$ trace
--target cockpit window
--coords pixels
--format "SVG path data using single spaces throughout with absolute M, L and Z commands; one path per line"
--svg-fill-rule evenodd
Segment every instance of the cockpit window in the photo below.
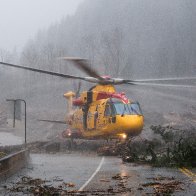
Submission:
M 113 104 L 115 105 L 114 106 L 116 110 L 116 114 L 124 115 L 125 114 L 130 114 L 130 113 L 129 109 L 128 104 L 124 104 L 121 102 L 117 102 Z
M 142 115 L 142 113 L 139 103 L 135 102 L 137 103 L 132 103 L 128 104 L 129 108 L 131 114 L 135 114 Z
M 142 115 L 142 113 L 139 103 L 133 103 L 125 104 L 121 102 L 115 102 L 114 104 L 113 102 L 116 112 L 116 114 L 123 115 Z

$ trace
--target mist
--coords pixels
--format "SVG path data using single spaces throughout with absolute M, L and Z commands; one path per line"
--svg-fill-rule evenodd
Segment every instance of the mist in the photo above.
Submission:
M 0 30 L 1 28 L 0 35 L 0 49 L 5 49 L 3 50 L 9 51 L 16 50 L 21 51 L 27 40 L 32 39 L 36 33 L 40 29 L 46 29 L 53 23 L 55 23 L 68 15 L 72 15 L 76 12 L 77 6 L 84 0 L 73 0 L 75 1 L 67 0 L 49 0 L 51 1 L 43 0 L 33 0 L 35 1 L 27 0 L 19 0 L 15 1 L 9 0 L 0 0 Z

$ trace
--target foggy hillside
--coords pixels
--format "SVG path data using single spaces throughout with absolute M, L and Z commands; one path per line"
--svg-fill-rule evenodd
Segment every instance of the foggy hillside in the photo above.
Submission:
M 153 0 L 106 0 L 86 0 L 79 8 L 75 16 L 64 18 L 58 23 L 53 25 L 48 29 L 44 31 L 40 31 L 35 38 L 27 43 L 21 56 L 21 63 L 27 65 L 42 67 L 54 70 L 61 71 L 63 67 L 54 59 L 60 56 L 79 56 L 90 59 L 93 65 L 98 68 L 102 74 L 110 74 L 114 76 L 123 76 L 135 78 L 182 76 L 192 75 L 196 64 L 196 4 L 195 0 L 172 0 L 174 1 L 164 0 L 159 1 Z M 67 66 L 64 71 L 68 69 Z

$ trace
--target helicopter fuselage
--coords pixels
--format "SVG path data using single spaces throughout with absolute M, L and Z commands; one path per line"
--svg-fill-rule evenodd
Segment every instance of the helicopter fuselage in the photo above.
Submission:
M 125 95 L 124 93 L 117 93 L 113 85 L 97 85 L 88 91 L 81 93 L 81 96 L 73 101 L 73 104 L 76 108 L 72 112 L 68 119 L 70 126 L 69 130 L 73 131 L 68 133 L 71 137 L 72 132 L 78 133 L 81 137 L 88 138 L 107 138 L 109 137 L 114 138 L 120 137 L 135 136 L 140 134 L 143 128 L 144 120 L 139 104 L 140 103 L 130 101 Z

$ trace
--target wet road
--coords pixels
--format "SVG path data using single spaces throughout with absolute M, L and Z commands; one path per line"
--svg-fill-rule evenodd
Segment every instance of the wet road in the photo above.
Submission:
M 187 175 L 179 170 L 178 168 L 153 168 L 147 165 L 137 165 L 126 163 L 125 165 L 120 158 L 114 157 L 101 157 L 91 154 L 57 154 L 31 154 L 31 163 L 18 174 L 10 178 L 4 183 L 0 183 L 0 195 L 13 195 L 9 192 L 6 192 L 4 185 L 11 187 L 24 176 L 29 176 L 35 178 L 40 178 L 44 180 L 48 180 L 51 185 L 57 186 L 63 182 L 68 183 L 73 183 L 75 186 L 71 189 L 83 191 L 92 191 L 99 190 L 100 193 L 104 191 L 112 190 L 112 195 L 142 195 L 151 194 L 155 191 L 154 186 L 158 186 L 163 183 L 180 182 L 174 195 L 193 195 L 196 193 L 195 178 L 194 170 L 191 171 L 193 175 Z M 152 182 L 155 185 L 151 186 Z

